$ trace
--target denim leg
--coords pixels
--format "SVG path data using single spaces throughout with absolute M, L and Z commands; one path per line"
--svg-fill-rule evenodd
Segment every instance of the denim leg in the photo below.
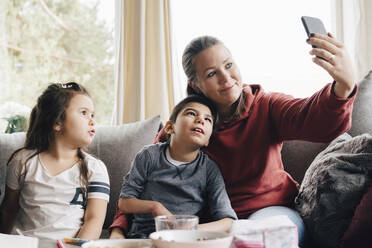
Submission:
M 297 227 L 298 233 L 299 246 L 302 247 L 306 232 L 305 227 L 305 225 L 301 217 L 297 211 L 293 209 L 287 207 L 281 206 L 271 206 L 259 210 L 254 213 L 248 217 L 249 220 L 253 220 L 262 219 L 269 217 L 280 215 L 284 215 L 288 217 Z

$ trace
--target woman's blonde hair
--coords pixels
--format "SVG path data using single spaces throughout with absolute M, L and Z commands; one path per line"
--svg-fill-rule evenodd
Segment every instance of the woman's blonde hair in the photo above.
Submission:
M 182 59 L 182 63 L 184 71 L 187 77 L 188 82 L 187 89 L 187 95 L 200 95 L 205 97 L 201 92 L 197 92 L 191 87 L 190 82 L 197 83 L 197 77 L 195 67 L 195 57 L 201 52 L 213 46 L 218 45 L 224 45 L 223 42 L 216 38 L 211 36 L 202 36 L 194 39 L 187 45 L 183 53 Z M 232 114 L 227 118 L 222 119 L 221 115 L 219 121 L 224 122 L 228 122 L 240 117 L 246 110 L 245 101 L 245 96 L 243 90 L 238 100 L 233 106 L 234 110 Z

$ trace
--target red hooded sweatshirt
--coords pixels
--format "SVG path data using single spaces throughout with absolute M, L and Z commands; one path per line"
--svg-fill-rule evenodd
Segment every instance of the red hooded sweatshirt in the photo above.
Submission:
M 221 127 L 212 135 L 209 145 L 204 150 L 220 167 L 232 205 L 239 218 L 245 218 L 255 211 L 265 207 L 276 205 L 292 206 L 299 187 L 298 183 L 284 170 L 281 156 L 282 142 L 286 140 L 303 140 L 315 142 L 328 142 L 350 129 L 352 110 L 356 89 L 348 99 L 340 99 L 333 93 L 332 84 L 329 84 L 309 98 L 301 99 L 296 99 L 288 95 L 277 93 L 265 93 L 259 85 L 245 85 L 244 90 L 246 98 L 246 112 L 238 119 Z

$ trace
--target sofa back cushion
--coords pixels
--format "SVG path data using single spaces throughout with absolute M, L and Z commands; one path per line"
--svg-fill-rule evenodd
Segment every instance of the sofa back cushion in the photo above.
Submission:
M 352 126 L 348 133 L 353 137 L 361 134 L 366 133 L 372 134 L 372 76 L 372 70 L 367 75 L 358 85 L 358 92 L 354 103 L 352 119 Z
M 8 160 L 11 155 L 16 149 L 20 148 L 24 145 L 25 137 L 25 133 L 23 132 L 17 132 L 19 133 L 7 134 L 0 134 L 0 204 L 2 203 L 4 196 L 5 192 L 6 174 L 6 165 Z
M 110 201 L 108 205 L 104 228 L 106 228 L 111 224 L 115 212 L 116 206 L 122 183 L 123 178 L 130 169 L 131 162 L 134 158 L 136 153 L 144 146 L 152 143 L 161 125 L 160 116 L 157 116 L 150 119 L 143 121 L 115 126 L 97 126 L 94 140 L 88 147 L 88 152 L 97 157 L 105 163 L 109 174 L 111 191 L 110 196 Z M 0 134 L 0 194 L 0 204 L 4 196 L 6 176 L 6 163 L 12 153 L 17 149 L 24 145 L 25 137 L 25 132 L 9 134 Z
M 328 144 L 322 143 L 315 143 L 304 141 L 285 141 L 283 145 L 282 152 L 281 151 L 283 163 L 285 169 L 298 183 L 302 182 L 304 175 L 307 169 L 310 165 L 314 159 Z
M 104 228 L 106 228 L 110 226 L 114 217 L 116 208 L 116 203 L 118 199 L 123 181 L 123 177 L 127 174 L 130 169 L 131 163 L 138 151 L 144 146 L 152 143 L 160 127 L 160 116 L 157 116 L 150 119 L 143 121 L 116 126 L 106 126 L 98 127 L 96 131 L 96 135 L 93 141 L 88 148 L 88 152 L 96 156 L 104 162 L 108 170 L 110 181 L 110 185 L 111 191 Z

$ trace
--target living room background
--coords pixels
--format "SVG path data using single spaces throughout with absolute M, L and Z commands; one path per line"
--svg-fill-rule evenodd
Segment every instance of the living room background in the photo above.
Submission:
M 31 108 L 36 101 L 35 97 L 50 82 L 78 81 L 88 87 L 95 101 L 97 122 L 100 126 L 112 123 L 112 117 L 116 100 L 114 67 L 115 61 L 114 37 L 118 38 L 114 28 L 115 4 L 115 0 L 68 0 L 64 1 L 48 0 L 22 0 L 20 1 L 0 1 L 0 47 L 0 71 L 2 89 L 0 95 L 0 118 L 9 117 L 12 110 L 8 102 L 16 102 Z M 181 89 L 186 89 L 186 80 L 181 67 L 181 58 L 183 50 L 189 41 L 199 35 L 214 35 L 223 41 L 231 51 L 241 71 L 245 83 L 261 83 L 267 91 L 280 91 L 299 97 L 308 96 L 331 80 L 328 74 L 312 63 L 308 50 L 312 49 L 305 43 L 306 35 L 300 20 L 301 15 L 316 16 L 323 20 L 327 30 L 335 34 L 339 40 L 345 41 L 336 25 L 335 0 L 294 1 L 283 1 L 265 0 L 261 1 L 227 0 L 160 0 L 170 7 L 172 52 L 175 58 L 173 83 Z M 173 105 L 186 95 L 184 90 L 174 96 Z M 6 123 L 3 119 L 0 123 L 0 132 L 5 131 Z M 345 44 L 353 52 L 354 47 L 347 43 L 347 39 Z M 116 4 L 126 2 L 123 0 L 116 0 Z M 150 82 L 156 86 L 157 82 Z M 345 1 L 337 1 L 338 4 Z
M 40 95 L 42 90 L 50 83 L 75 81 L 81 83 L 87 87 L 95 102 L 97 122 L 101 124 L 109 124 L 114 102 L 114 15 L 114 0 L 86 0 L 82 1 L 68 0 L 64 1 L 46 0 L 21 0 L 17 1 L 0 1 L 0 73 L 1 77 L 0 110 L 0 131 L 4 133 L 7 123 L 3 118 L 16 118 L 15 115 L 26 115 L 36 102 L 36 96 Z M 108 3 L 112 6 L 111 13 L 106 10 Z

